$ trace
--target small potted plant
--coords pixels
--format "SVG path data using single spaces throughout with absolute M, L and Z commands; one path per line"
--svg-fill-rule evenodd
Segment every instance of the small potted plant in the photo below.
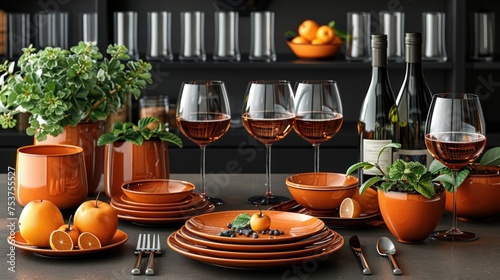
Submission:
M 381 174 L 373 177 L 361 184 L 359 191 L 362 195 L 369 187 L 376 187 L 379 191 L 378 197 L 380 210 L 384 221 L 391 232 L 399 242 L 406 243 L 416 243 L 423 242 L 436 227 L 440 221 L 445 205 L 445 195 L 444 188 L 435 179 L 436 176 L 429 171 L 426 166 L 418 162 L 406 162 L 402 159 L 398 159 L 391 164 L 387 170 L 382 170 L 379 165 L 378 158 L 376 163 L 362 162 L 356 163 L 349 167 L 346 173 L 348 175 L 361 168 L 367 169 L 376 168 Z M 383 147 L 379 153 L 388 148 L 394 148 L 398 149 L 402 146 L 397 143 L 392 143 Z
M 104 159 L 104 189 L 109 198 L 122 194 L 121 185 L 125 182 L 144 179 L 169 179 L 170 174 L 169 169 L 168 143 L 172 143 L 180 147 L 184 146 L 181 139 L 177 135 L 165 130 L 164 126 L 157 118 L 151 117 L 146 117 L 139 120 L 137 125 L 130 122 L 118 122 L 114 124 L 112 132 L 106 133 L 100 136 L 98 140 L 98 146 L 105 146 Z
M 81 42 L 68 50 L 49 47 L 37 51 L 31 45 L 23 50 L 23 54 L 18 61 L 4 61 L 0 66 L 0 125 L 4 128 L 13 128 L 16 124 L 15 114 L 26 112 L 30 114 L 28 127 L 26 133 L 35 137 L 36 144 L 42 141 L 49 144 L 69 144 L 83 147 L 90 194 L 94 192 L 98 185 L 102 174 L 103 149 L 96 146 L 97 139 L 104 131 L 104 122 L 110 114 L 123 107 L 132 94 L 137 99 L 148 83 L 152 83 L 150 71 L 152 64 L 142 61 L 131 61 L 124 45 L 111 45 L 106 49 L 109 57 L 104 57 L 97 47 L 91 43 Z
M 457 216 L 462 220 L 484 220 L 500 214 L 500 205 L 499 201 L 500 195 L 500 147 L 496 147 L 488 150 L 479 158 L 473 163 L 462 168 L 457 177 L 457 199 L 456 208 Z M 448 191 L 446 194 L 447 199 L 446 201 L 445 210 L 449 212 L 453 212 L 453 184 L 451 174 L 449 169 L 437 160 L 434 160 L 429 167 L 430 172 L 442 174 L 435 179 L 442 179 L 443 185 Z

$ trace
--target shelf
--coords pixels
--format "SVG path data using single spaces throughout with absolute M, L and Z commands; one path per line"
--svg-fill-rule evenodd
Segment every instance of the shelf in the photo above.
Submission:
M 466 63 L 466 67 L 467 69 L 484 70 L 496 70 L 500 69 L 500 61 L 483 62 L 475 61 L 473 62 L 468 62 Z

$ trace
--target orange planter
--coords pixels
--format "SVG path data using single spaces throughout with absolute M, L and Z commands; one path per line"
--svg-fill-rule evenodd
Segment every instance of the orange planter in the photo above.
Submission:
M 142 147 L 125 141 L 110 143 L 105 146 L 104 169 L 104 188 L 108 197 L 118 194 L 123 194 L 121 187 L 123 183 L 129 182 L 134 180 L 151 179 L 170 179 L 169 165 L 168 146 L 167 142 L 150 140 L 143 142 Z
M 458 217 L 463 220 L 482 220 L 490 218 L 496 215 L 500 214 L 500 175 L 496 174 L 474 174 L 468 176 L 457 190 L 457 197 L 456 208 Z M 446 203 L 445 210 L 451 213 L 453 208 L 452 202 L 453 200 L 453 193 L 446 192 Z M 500 168 L 495 169 L 500 170 Z
M 434 231 L 440 220 L 444 210 L 446 197 L 444 191 L 432 199 L 428 199 L 421 195 L 417 194 L 409 194 L 397 192 L 383 192 L 379 191 L 378 198 L 380 210 L 384 221 L 390 231 L 400 243 L 417 243 L 422 242 Z
M 103 173 L 104 155 L 104 147 L 97 146 L 97 140 L 104 132 L 105 127 L 104 122 L 90 122 L 86 123 L 81 123 L 74 127 L 70 126 L 65 127 L 64 132 L 56 137 L 50 136 L 44 141 L 40 142 L 35 139 L 35 145 L 46 144 L 61 144 L 74 145 L 83 148 L 83 152 L 85 160 L 85 167 L 87 175 L 88 187 L 88 193 L 93 194 L 98 187 Z
M 61 209 L 75 208 L 85 201 L 88 194 L 87 181 L 84 165 L 84 160 L 83 149 L 77 146 L 63 145 L 33 145 L 19 148 L 17 152 L 16 168 L 15 194 L 18 203 L 23 207 L 31 201 L 36 200 L 49 200 Z

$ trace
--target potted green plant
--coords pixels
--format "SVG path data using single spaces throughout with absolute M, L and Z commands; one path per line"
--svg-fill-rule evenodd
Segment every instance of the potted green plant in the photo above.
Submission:
M 457 216 L 462 220 L 484 220 L 500 214 L 500 204 L 498 200 L 500 196 L 500 147 L 495 147 L 486 151 L 482 156 L 472 163 L 461 169 L 457 178 L 457 183 L 458 187 L 456 193 L 457 197 L 456 210 Z M 452 201 L 453 197 L 453 179 L 451 176 L 451 171 L 438 161 L 434 160 L 429 167 L 430 172 L 442 174 L 435 179 L 442 181 L 445 188 L 447 189 L 445 210 L 449 212 L 453 212 L 453 206 Z
M 82 147 L 84 151 L 89 189 L 89 194 L 93 193 L 98 186 L 102 173 L 103 149 L 96 146 L 97 139 L 104 131 L 104 121 L 111 114 L 124 105 L 131 95 L 137 98 L 141 95 L 141 90 L 152 81 L 150 72 L 152 64 L 142 61 L 131 61 L 124 45 L 109 45 L 106 51 L 110 58 L 104 57 L 97 47 L 91 43 L 81 42 L 67 50 L 49 47 L 37 51 L 31 45 L 23 50 L 23 54 L 17 62 L 7 61 L 0 65 L 0 125 L 4 128 L 13 128 L 16 124 L 15 114 L 25 112 L 30 113 L 29 124 L 26 133 L 35 137 L 35 142 L 70 144 Z
M 436 227 L 440 221 L 445 205 L 445 196 L 444 187 L 437 183 L 436 178 L 436 174 L 431 173 L 424 165 L 418 162 L 406 162 L 399 158 L 389 166 L 387 170 L 382 170 L 379 165 L 377 157 L 377 162 L 373 163 L 367 162 L 359 162 L 349 167 L 346 173 L 348 175 L 361 168 L 368 169 L 374 168 L 378 169 L 380 175 L 375 176 L 364 182 L 360 187 L 359 191 L 362 195 L 369 187 L 374 187 L 378 189 L 378 197 L 379 205 L 383 220 L 391 232 L 399 242 L 406 243 L 414 243 L 423 242 Z M 384 149 L 392 148 L 400 149 L 401 145 L 397 143 L 392 143 L 385 146 L 379 151 L 379 157 Z
M 165 130 L 164 126 L 157 118 L 151 117 L 146 117 L 139 120 L 136 126 L 131 122 L 118 122 L 114 124 L 112 132 L 106 133 L 100 136 L 98 140 L 98 145 L 101 146 L 105 145 L 104 160 L 104 188 L 108 197 L 122 194 L 121 185 L 125 182 L 135 180 L 150 179 L 154 178 L 159 179 L 168 179 L 170 176 L 169 168 L 168 143 L 172 143 L 180 147 L 184 146 L 181 139 L 177 135 Z

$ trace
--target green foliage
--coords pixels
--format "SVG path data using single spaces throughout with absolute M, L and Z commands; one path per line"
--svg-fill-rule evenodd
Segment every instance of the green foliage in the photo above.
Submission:
M 165 130 L 164 126 L 157 118 L 151 117 L 147 117 L 139 120 L 137 125 L 130 122 L 118 122 L 114 124 L 112 132 L 106 133 L 100 136 L 97 144 L 100 146 L 117 141 L 127 141 L 137 145 L 141 146 L 144 140 L 154 139 L 155 138 L 175 144 L 181 148 L 183 145 L 182 140 L 176 135 Z M 153 129 L 150 128 L 149 124 L 152 124 Z
M 121 45 L 109 45 L 107 51 L 108 57 L 103 57 L 98 48 L 91 43 L 81 42 L 67 50 L 49 47 L 38 51 L 31 46 L 23 49 L 23 54 L 17 62 L 4 61 L 0 66 L 0 125 L 4 128 L 11 128 L 16 125 L 15 114 L 22 112 L 32 113 L 29 120 L 30 126 L 26 132 L 30 135 L 34 135 L 39 140 L 43 140 L 49 135 L 56 136 L 63 132 L 63 128 L 67 126 L 74 126 L 81 122 L 105 120 L 109 114 L 124 106 L 129 96 L 140 97 L 140 90 L 145 88 L 148 83 L 152 83 L 150 71 L 152 67 L 149 63 L 142 61 L 130 61 L 126 47 Z
M 232 228 L 237 229 L 244 229 L 249 228 L 250 224 L 251 217 L 250 215 L 246 213 L 241 213 L 243 214 L 240 214 L 236 217 L 235 218 L 232 223 Z
M 361 168 L 367 169 L 376 168 L 380 171 L 382 175 L 373 177 L 366 181 L 361 185 L 359 190 L 361 194 L 369 188 L 373 186 L 385 192 L 392 191 L 396 191 L 410 193 L 418 193 L 428 198 L 434 197 L 435 193 L 435 189 L 433 181 L 433 174 L 422 164 L 418 162 L 406 162 L 400 159 L 397 160 L 387 168 L 389 169 L 383 171 L 379 165 L 380 156 L 385 149 L 392 148 L 398 149 L 402 146 L 398 143 L 392 143 L 383 147 L 379 152 L 376 163 L 361 162 L 351 165 L 345 173 L 348 175 Z

